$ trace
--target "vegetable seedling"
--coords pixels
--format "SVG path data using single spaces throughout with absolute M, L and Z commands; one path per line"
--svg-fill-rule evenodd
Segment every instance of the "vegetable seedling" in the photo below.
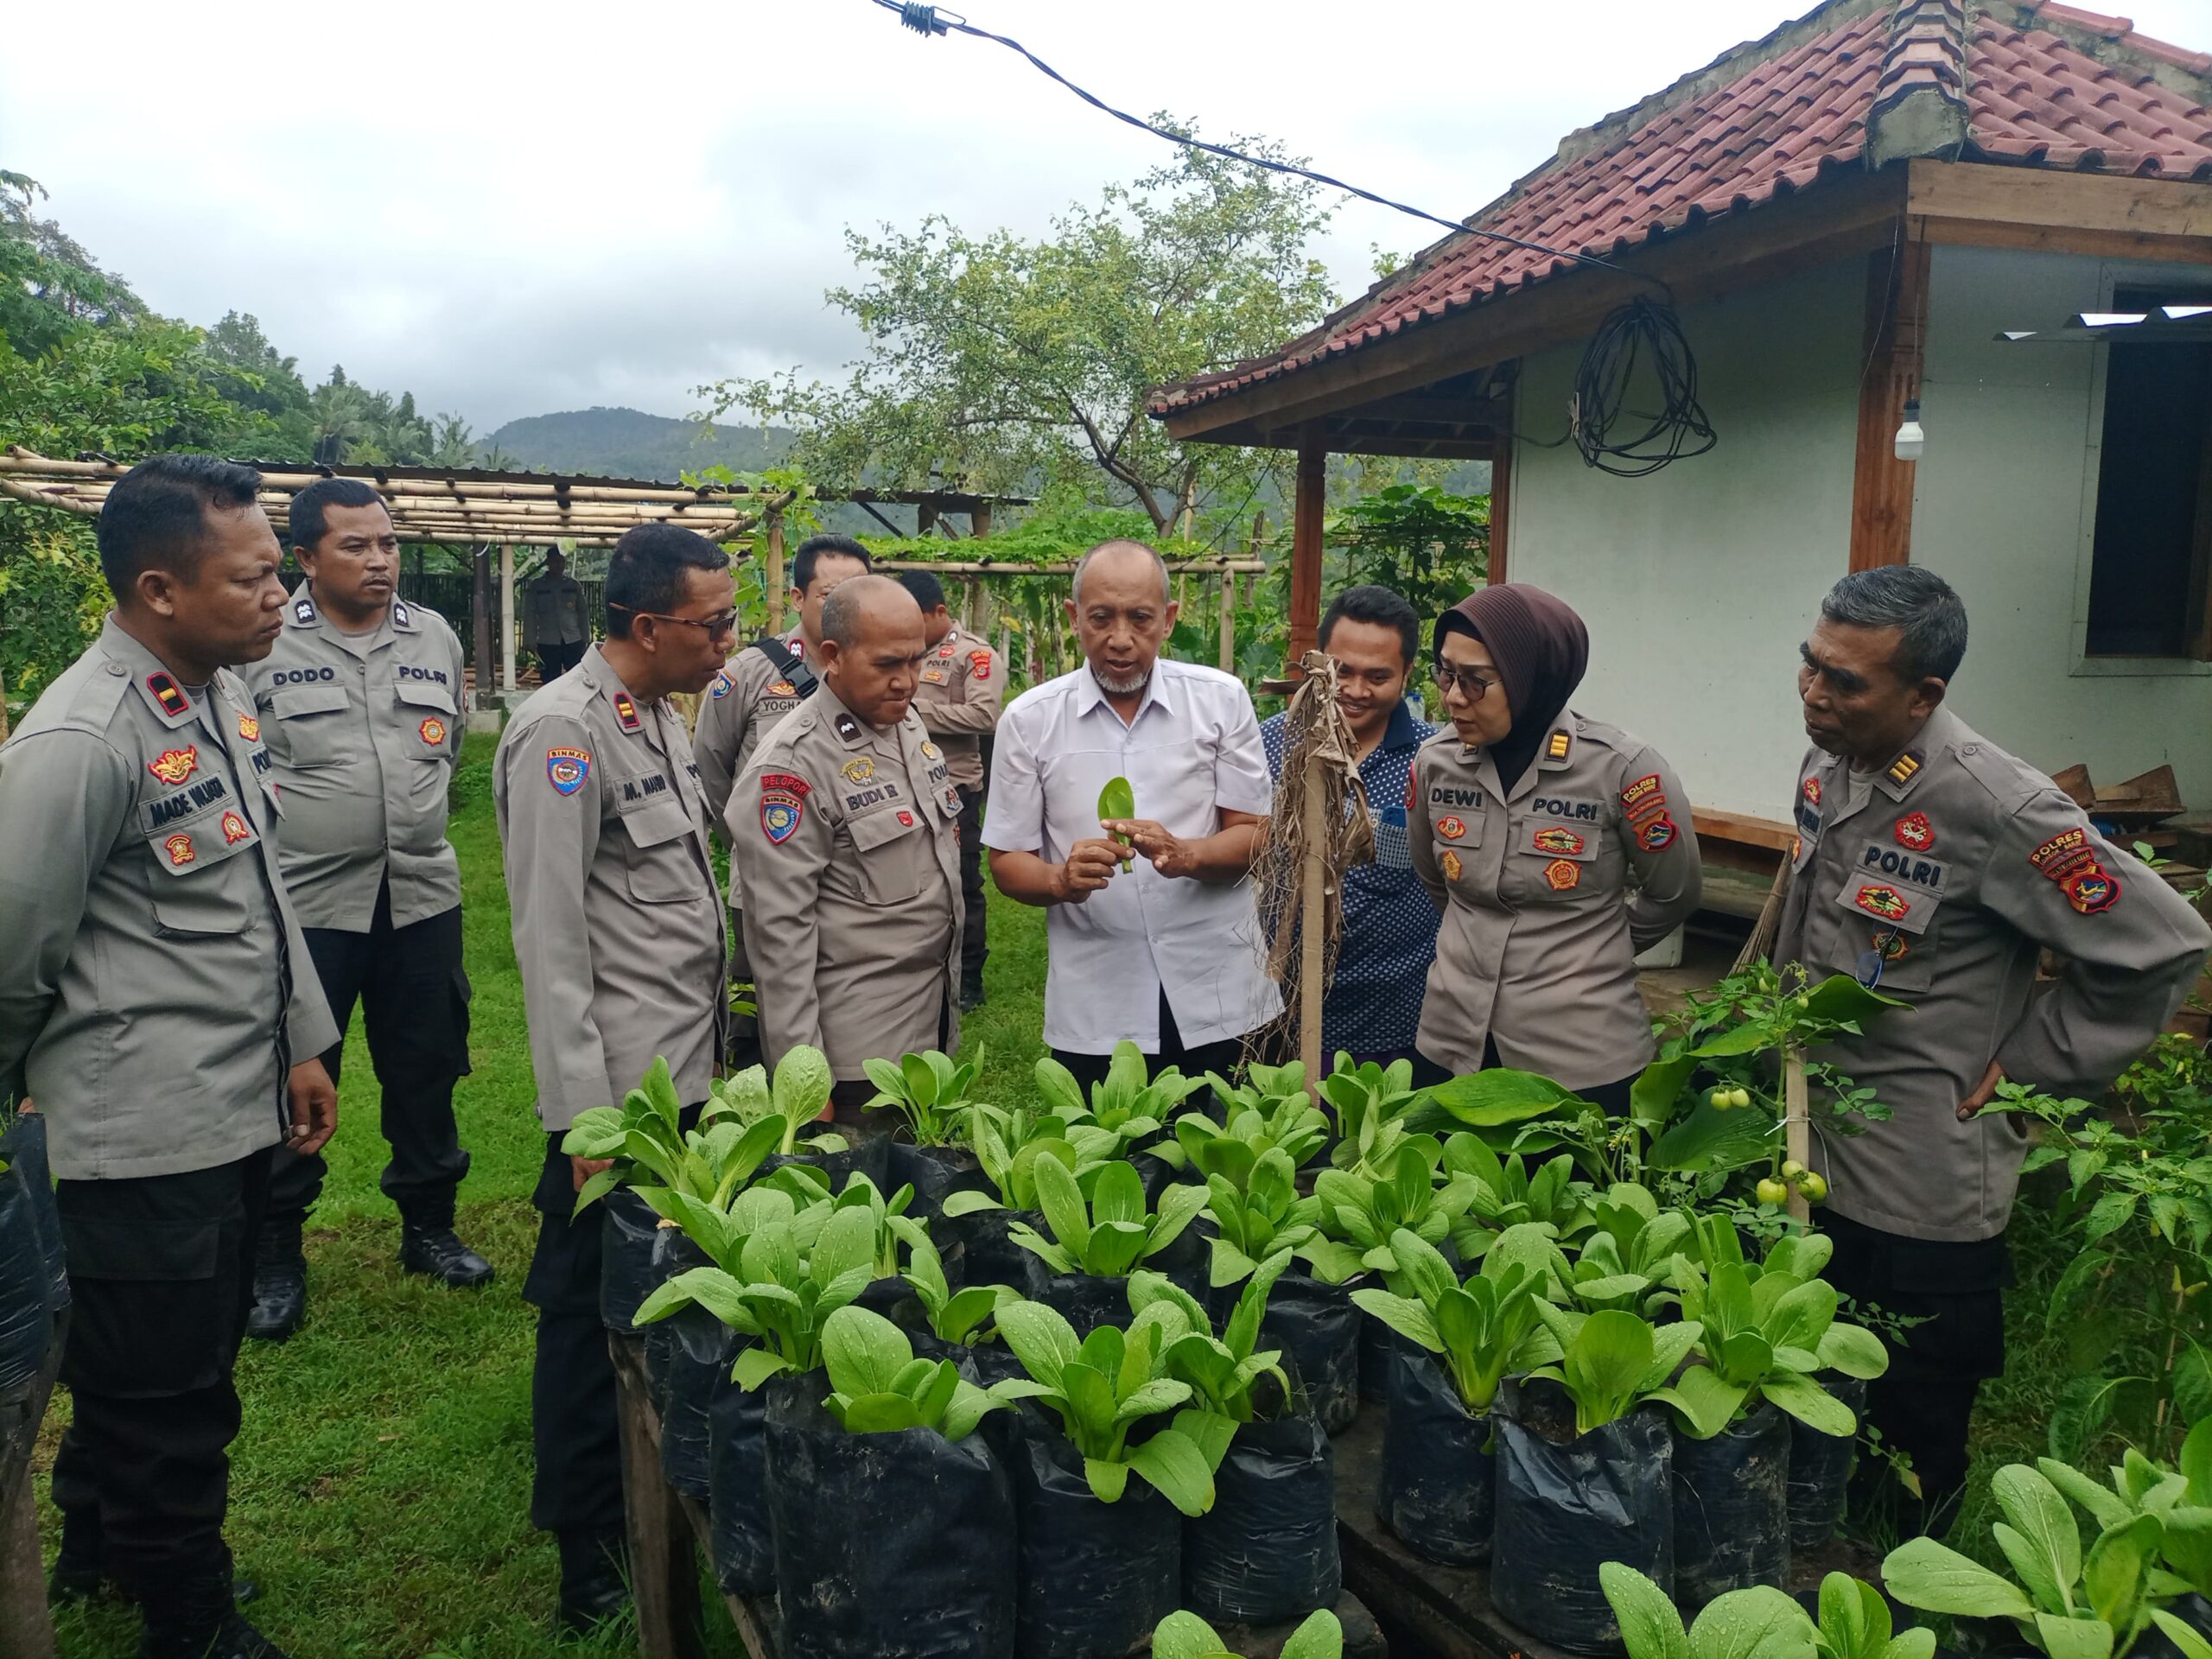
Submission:
M 938 1051 L 905 1055 L 897 1064 L 881 1058 L 868 1058 L 862 1065 L 879 1092 L 867 1103 L 867 1109 L 891 1109 L 904 1117 L 916 1146 L 939 1147 L 958 1144 L 975 1104 L 968 1096 L 983 1065 L 984 1051 L 979 1046 L 973 1058 L 959 1062 Z
M 1108 821 L 1128 821 L 1135 818 L 1136 814 L 1133 787 L 1126 777 L 1116 776 L 1104 785 L 1098 798 L 1097 814 L 1103 827 Z M 1132 838 L 1125 832 L 1109 832 L 1114 840 L 1126 848 L 1133 847 Z M 1126 855 L 1120 863 L 1122 873 L 1127 874 L 1133 869 L 1133 860 Z
M 1034 1069 L 1038 1094 L 1048 1114 L 1060 1122 L 1061 1132 L 1074 1148 L 1080 1164 L 1090 1165 L 1117 1158 L 1158 1135 L 1176 1108 L 1206 1084 L 1203 1077 L 1185 1077 L 1174 1065 L 1164 1067 L 1156 1077 L 1149 1077 L 1143 1056 L 1134 1042 L 1124 1039 L 1115 1046 L 1106 1077 L 1094 1085 L 1088 1103 L 1069 1069 L 1049 1055 L 1037 1060 Z M 1157 1149 L 1162 1156 L 1180 1155 L 1172 1142 Z
M 1258 1263 L 1279 1249 L 1305 1252 L 1321 1242 L 1315 1223 L 1321 1207 L 1318 1198 L 1300 1198 L 1295 1190 L 1295 1173 L 1289 1154 L 1279 1147 L 1268 1150 L 1255 1161 L 1242 1189 L 1229 1176 L 1217 1173 L 1207 1177 L 1207 1204 L 1217 1224 L 1217 1233 L 1208 1241 L 1211 1251 L 1211 1285 L 1218 1287 L 1236 1282 L 1252 1273 Z
M 908 1262 L 903 1276 L 927 1314 L 933 1332 L 943 1342 L 975 1346 L 995 1333 L 987 1328 L 998 1306 L 1020 1299 L 1018 1292 L 1004 1285 L 966 1286 L 956 1293 L 950 1288 L 939 1253 L 929 1237 L 926 1228 L 912 1217 L 890 1217 L 888 1225 L 908 1246 Z
M 1088 1204 L 1073 1173 L 1055 1159 L 1039 1160 L 1035 1170 L 1038 1200 L 1052 1236 L 1049 1240 L 1024 1222 L 1008 1228 L 1008 1239 L 1038 1256 L 1056 1273 L 1113 1277 L 1128 1275 L 1140 1262 L 1157 1255 L 1179 1238 L 1208 1199 L 1207 1189 L 1182 1185 L 1170 1186 L 1162 1193 L 1157 1213 L 1147 1211 L 1141 1179 L 1133 1165 L 1117 1159 L 1099 1168 Z
M 822 1352 L 832 1391 L 823 1403 L 849 1433 L 868 1434 L 925 1427 L 956 1443 L 968 1436 L 987 1413 L 1007 1404 L 962 1377 L 952 1361 L 916 1358 L 907 1337 L 888 1319 L 868 1309 L 848 1305 L 830 1315 L 822 1330 Z
M 1152 1659 L 1242 1659 L 1226 1649 L 1222 1637 L 1198 1616 L 1185 1610 L 1169 1614 L 1155 1629 L 1151 1642 Z M 1325 1609 L 1310 1613 L 1287 1637 L 1280 1650 L 1281 1659 L 1341 1659 L 1343 1649 L 1342 1625 L 1333 1611 Z
M 1421 1347 L 1440 1357 L 1461 1402 L 1473 1417 L 1488 1413 L 1503 1376 L 1560 1359 L 1560 1347 L 1541 1321 L 1541 1308 L 1549 1275 L 1546 1261 L 1557 1249 L 1535 1224 L 1522 1224 L 1500 1236 L 1476 1273 L 1461 1283 L 1436 1248 L 1402 1228 L 1390 1239 L 1407 1294 L 1365 1287 L 1351 1293 L 1355 1304 Z
M 1813 1659 L 1815 1630 L 1792 1597 L 1772 1586 L 1758 1586 L 1726 1592 L 1707 1605 L 1687 1630 L 1671 1599 L 1649 1578 L 1624 1563 L 1608 1560 L 1599 1567 L 1600 1585 L 1614 1613 L 1629 1659 Z
M 1563 1351 L 1559 1363 L 1533 1369 L 1528 1375 L 1559 1383 L 1574 1402 L 1578 1437 L 1618 1420 L 1663 1387 L 1701 1334 L 1693 1319 L 1656 1328 L 1634 1313 L 1613 1308 L 1584 1315 L 1540 1303 L 1537 1313 Z
M 1198 1409 L 1213 1420 L 1202 1446 L 1211 1465 L 1217 1467 L 1237 1425 L 1256 1421 L 1254 1387 L 1262 1376 L 1274 1376 L 1286 1410 L 1291 1406 L 1291 1381 L 1281 1366 L 1281 1350 L 1256 1349 L 1272 1285 L 1290 1262 L 1289 1251 L 1276 1252 L 1255 1269 L 1220 1335 L 1216 1336 L 1209 1316 L 1197 1300 L 1161 1274 L 1147 1271 L 1132 1275 L 1128 1297 L 1135 1318 L 1130 1330 L 1155 1325 L 1160 1332 L 1163 1368 L 1168 1375 L 1190 1385 Z

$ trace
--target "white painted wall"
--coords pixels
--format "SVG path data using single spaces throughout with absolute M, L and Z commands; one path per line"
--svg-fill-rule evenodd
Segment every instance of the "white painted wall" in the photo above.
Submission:
M 1955 690 L 1960 713 L 1993 740 L 2046 772 L 2085 760 L 2100 783 L 2114 784 L 2163 763 L 2173 764 L 2184 800 L 2198 810 L 2212 805 L 2212 664 L 2152 660 L 2085 659 L 2083 650 L 2102 420 L 2103 349 L 2088 346 L 2005 344 L 1993 338 L 2001 330 L 2059 327 L 2073 314 L 2106 306 L 2114 285 L 2143 281 L 2212 288 L 2212 274 L 2198 269 L 1983 249 L 1939 247 L 1934 256 L 1923 413 L 1929 443 L 1917 471 L 1912 556 L 1952 580 L 1967 605 L 1971 645 Z
M 1684 312 L 1718 448 L 1644 480 L 1618 480 L 1586 467 L 1573 447 L 1535 447 L 1561 434 L 1579 343 L 1524 364 L 1510 504 L 1510 574 L 1567 597 L 1591 626 L 1592 665 L 1575 706 L 1644 736 L 1675 764 L 1696 804 L 1783 821 L 1803 742 L 1795 695 L 1796 653 L 1825 590 L 1846 570 L 1866 278 L 1857 258 Z M 1912 556 L 1957 585 L 1968 609 L 1972 644 L 1955 690 L 1958 712 L 1994 741 L 2048 772 L 2082 760 L 2107 784 L 2169 761 L 2191 807 L 2212 807 L 2212 664 L 2087 660 L 2082 654 L 2101 412 L 2101 350 L 2082 346 L 2005 346 L 1999 330 L 2056 327 L 2073 313 L 2107 305 L 2115 281 L 2212 282 L 2202 270 L 2004 251 L 1940 247 L 1934 251 L 1923 404 L 1928 447 L 1917 470 Z
M 1510 499 L 1509 575 L 1554 591 L 1580 611 L 1592 632 L 1592 667 L 1573 705 L 1651 741 L 1675 767 L 1696 804 L 1785 822 L 1803 741 L 1794 684 L 1798 651 L 1824 591 L 1846 569 L 1866 280 L 1863 263 L 1855 260 L 1686 309 L 1681 320 L 1698 363 L 1700 399 L 1719 437 L 1715 449 L 1641 480 L 1622 480 L 1586 467 L 1573 447 L 1536 448 L 1566 431 L 1567 401 L 1581 344 L 1524 363 Z

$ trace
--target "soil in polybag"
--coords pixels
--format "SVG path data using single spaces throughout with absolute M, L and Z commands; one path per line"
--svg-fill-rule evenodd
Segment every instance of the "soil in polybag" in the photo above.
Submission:
M 33 1198 L 21 1171 L 12 1167 L 0 1173 L 0 1405 L 14 1404 L 27 1395 L 41 1369 L 53 1330 L 54 1313 L 41 1238 L 32 1219 Z
M 1708 1440 L 1676 1433 L 1671 1454 L 1676 1602 L 1687 1613 L 1731 1591 L 1758 1584 L 1788 1588 L 1790 1552 L 1787 1492 L 1793 1421 L 1768 1403 Z
M 618 1185 L 598 1201 L 601 1214 L 601 1317 L 607 1329 L 632 1336 L 643 1334 L 634 1318 L 638 1309 L 660 1282 L 655 1275 L 655 1254 L 659 1218 L 633 1191 Z
M 1789 1531 L 1792 1552 L 1807 1554 L 1829 1541 L 1842 1522 L 1847 1506 L 1848 1482 L 1854 1457 L 1856 1436 L 1827 1436 L 1792 1418 L 1789 1421 L 1790 1442 L 1788 1479 Z M 1816 1379 L 1859 1416 L 1864 1416 L 1868 1382 L 1827 1370 Z
M 1414 1552 L 1433 1561 L 1471 1566 L 1490 1559 L 1492 1541 L 1495 1474 L 1491 1418 L 1470 1414 L 1438 1359 L 1425 1351 L 1406 1349 L 1397 1357 L 1396 1382 L 1385 1427 L 1376 1508 L 1382 1522 Z
M 1333 1452 L 1325 1431 L 1313 1414 L 1300 1412 L 1269 1421 L 1240 1425 L 1215 1478 L 1216 1499 L 1211 1510 L 1183 1522 L 1183 1605 L 1210 1620 L 1258 1624 L 1297 1621 L 1318 1608 L 1334 1607 L 1343 1580 L 1335 1522 Z
M 930 1429 L 849 1434 L 819 1402 L 825 1389 L 820 1376 L 778 1379 L 767 1385 L 766 1459 L 783 1659 L 1009 1659 L 1014 1651 L 1016 1552 L 1014 1499 L 1009 1473 L 979 1433 L 954 1444 Z
M 774 1589 L 774 1564 L 766 1476 L 765 1390 L 746 1391 L 728 1377 L 738 1353 L 751 1342 L 730 1332 L 709 1402 L 709 1442 L 710 1556 L 718 1586 L 724 1593 L 753 1598 L 766 1595 Z
M 1350 1293 L 1364 1277 L 1344 1285 L 1330 1285 L 1305 1274 L 1285 1272 L 1273 1285 L 1261 1327 L 1261 1348 L 1277 1348 L 1294 1364 L 1310 1409 L 1330 1434 L 1340 1433 L 1356 1420 L 1360 1401 L 1359 1374 L 1362 1311 L 1351 1301 Z M 1211 1309 L 1218 1326 L 1231 1315 L 1243 1287 L 1238 1284 L 1212 1289 Z
M 1657 1407 L 1645 1407 L 1577 1437 L 1572 1401 L 1554 1383 L 1509 1380 L 1501 1388 L 1492 1414 L 1497 1478 L 1490 1590 L 1499 1613 L 1532 1635 L 1573 1652 L 1597 1655 L 1620 1651 L 1620 1630 L 1599 1582 L 1599 1568 L 1606 1560 L 1618 1560 L 1643 1573 L 1671 1597 L 1675 1588 L 1670 1425 Z
M 1141 1478 L 1132 1474 L 1119 1502 L 1103 1504 L 1091 1493 L 1078 1458 L 1053 1419 L 1025 1407 L 1012 1454 L 1019 1522 L 1018 1652 L 1023 1659 L 1116 1659 L 1143 1649 L 1158 1622 L 1179 1605 L 1182 1516 Z

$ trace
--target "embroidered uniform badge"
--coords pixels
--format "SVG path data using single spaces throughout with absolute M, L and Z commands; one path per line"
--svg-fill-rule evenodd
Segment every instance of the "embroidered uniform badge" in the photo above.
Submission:
M 849 782 L 856 785 L 867 785 L 874 775 L 875 767 L 872 759 L 863 756 L 849 760 L 841 769 L 842 776 Z
M 915 820 L 912 813 L 905 810 L 899 810 L 896 814 L 897 822 L 904 828 L 911 828 L 914 825 Z
M 859 723 L 848 713 L 841 712 L 835 716 L 833 724 L 836 734 L 844 741 L 850 741 L 856 740 L 860 735 Z
M 1463 866 L 1459 855 L 1454 850 L 1446 849 L 1440 856 L 1440 868 L 1446 880 L 1456 883 L 1461 877 Z
M 239 737 L 250 742 L 257 742 L 260 739 L 260 722 L 257 717 L 241 712 L 238 718 L 238 728 Z
M 1437 822 L 1435 827 L 1437 835 L 1446 840 L 1456 841 L 1462 838 L 1465 832 L 1465 825 L 1463 820 L 1456 816 L 1446 816 Z
M 442 745 L 447 738 L 448 731 L 443 721 L 435 716 L 428 716 L 422 721 L 418 728 L 418 734 L 425 744 L 433 747 Z
M 1578 886 L 1581 878 L 1581 865 L 1562 858 L 1554 860 L 1544 867 L 1543 874 L 1548 883 L 1554 891 L 1562 892 L 1570 891 Z
M 620 726 L 626 732 L 636 732 L 641 729 L 642 722 L 632 699 L 627 693 L 617 693 L 613 701 Z
M 1909 913 L 1912 906 L 1895 888 L 1888 886 L 1870 884 L 1860 887 L 1854 897 L 1853 905 L 1864 912 L 1887 921 L 1900 921 Z
M 196 854 L 190 835 L 181 832 L 168 836 L 163 843 L 165 851 L 173 867 L 181 867 L 196 861 Z
M 548 749 L 546 760 L 549 780 L 556 792 L 565 797 L 574 795 L 587 779 L 592 762 L 590 752 L 576 747 L 555 747 Z
M 1663 850 L 1673 843 L 1678 834 L 1677 827 L 1669 815 L 1662 812 L 1658 817 L 1646 820 L 1637 830 L 1637 844 L 1647 853 L 1656 853 Z
M 226 844 L 235 844 L 250 839 L 251 832 L 242 818 L 235 812 L 226 811 L 221 815 L 220 826 Z
M 1663 804 L 1666 800 L 1658 774 L 1649 774 L 1628 785 L 1621 792 L 1620 798 L 1626 816 L 1632 820 Z
M 1531 838 L 1531 845 L 1537 851 L 1557 855 L 1573 855 L 1583 852 L 1586 843 L 1583 836 L 1561 826 L 1548 826 L 1535 832 Z
M 760 809 L 760 818 L 764 836 L 772 844 L 782 844 L 795 833 L 803 820 L 804 805 L 801 798 L 782 791 L 764 789 Z
M 1563 730 L 1552 732 L 1547 741 L 1546 748 L 1546 758 L 1554 761 L 1563 761 L 1568 758 L 1572 740 L 1571 734 Z
M 726 670 L 718 671 L 710 689 L 710 697 L 714 700 L 721 700 L 728 696 L 732 688 L 732 683 Z
M 771 697 L 789 698 L 797 695 L 793 683 L 786 679 L 779 679 L 767 687 L 765 695 Z
M 184 783 L 199 767 L 196 746 L 189 746 L 166 751 L 148 763 L 149 771 L 164 784 L 173 786 Z
M 1909 783 L 1923 766 L 1923 756 L 1914 752 L 1908 752 L 1898 756 L 1887 770 L 1886 775 L 1893 784 L 1902 786 Z
M 2094 862 L 2063 880 L 2061 886 L 2070 905 L 2078 912 L 2086 915 L 2098 913 L 2109 909 L 2118 901 L 2122 887 L 2118 880 Z
M 1816 777 L 1809 776 L 1803 779 L 1801 788 L 1802 798 L 1808 805 L 1818 807 L 1821 801 L 1822 795 L 1821 780 Z
M 969 652 L 969 658 L 971 672 L 976 678 L 988 677 L 991 671 L 992 653 L 988 649 L 979 649 Z
M 181 718 L 189 711 L 189 699 L 167 672 L 157 671 L 148 676 L 146 684 L 163 714 L 171 719 Z
M 1912 851 L 1925 852 L 1933 849 L 1936 838 L 1932 825 L 1924 813 L 1915 811 L 1896 820 L 1893 835 L 1899 844 Z

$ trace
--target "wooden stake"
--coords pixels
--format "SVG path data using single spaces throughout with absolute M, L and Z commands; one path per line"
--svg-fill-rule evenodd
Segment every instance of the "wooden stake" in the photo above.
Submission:
M 1235 606 L 1236 581 L 1234 573 L 1224 572 L 1220 579 L 1219 588 L 1219 666 L 1224 671 L 1234 673 L 1236 666 L 1235 627 Z
M 1785 1159 L 1809 1167 L 1809 1119 L 1808 1087 L 1803 1051 L 1793 1044 L 1785 1050 L 1783 1065 L 1785 1120 Z M 1809 1221 L 1809 1205 L 1805 1198 L 1793 1190 L 1788 1200 L 1789 1214 L 1801 1222 Z
M 784 628 L 785 592 L 784 557 L 784 524 L 781 508 L 772 508 L 767 515 L 765 557 L 762 580 L 766 591 L 767 629 L 771 634 L 780 634 Z
M 1286 672 L 1294 673 L 1317 640 L 1322 575 L 1323 533 L 1327 450 L 1325 435 L 1320 422 L 1313 422 L 1301 432 L 1297 454 L 1292 565 Z
M 479 546 L 474 554 L 472 593 L 474 617 L 475 706 L 480 710 L 498 706 L 493 689 L 493 600 L 489 546 Z
M 499 629 L 500 686 L 503 692 L 512 692 L 516 688 L 516 630 L 514 545 L 503 543 L 500 550 L 499 591 L 500 603 Z
M 1304 1065 L 1308 1092 L 1318 1100 L 1322 1071 L 1321 1036 L 1326 922 L 1326 861 L 1328 841 L 1325 793 L 1326 776 L 1321 760 L 1316 754 L 1306 760 L 1304 808 L 1305 849 L 1301 873 L 1300 1002 L 1299 1016 L 1300 1056 Z

